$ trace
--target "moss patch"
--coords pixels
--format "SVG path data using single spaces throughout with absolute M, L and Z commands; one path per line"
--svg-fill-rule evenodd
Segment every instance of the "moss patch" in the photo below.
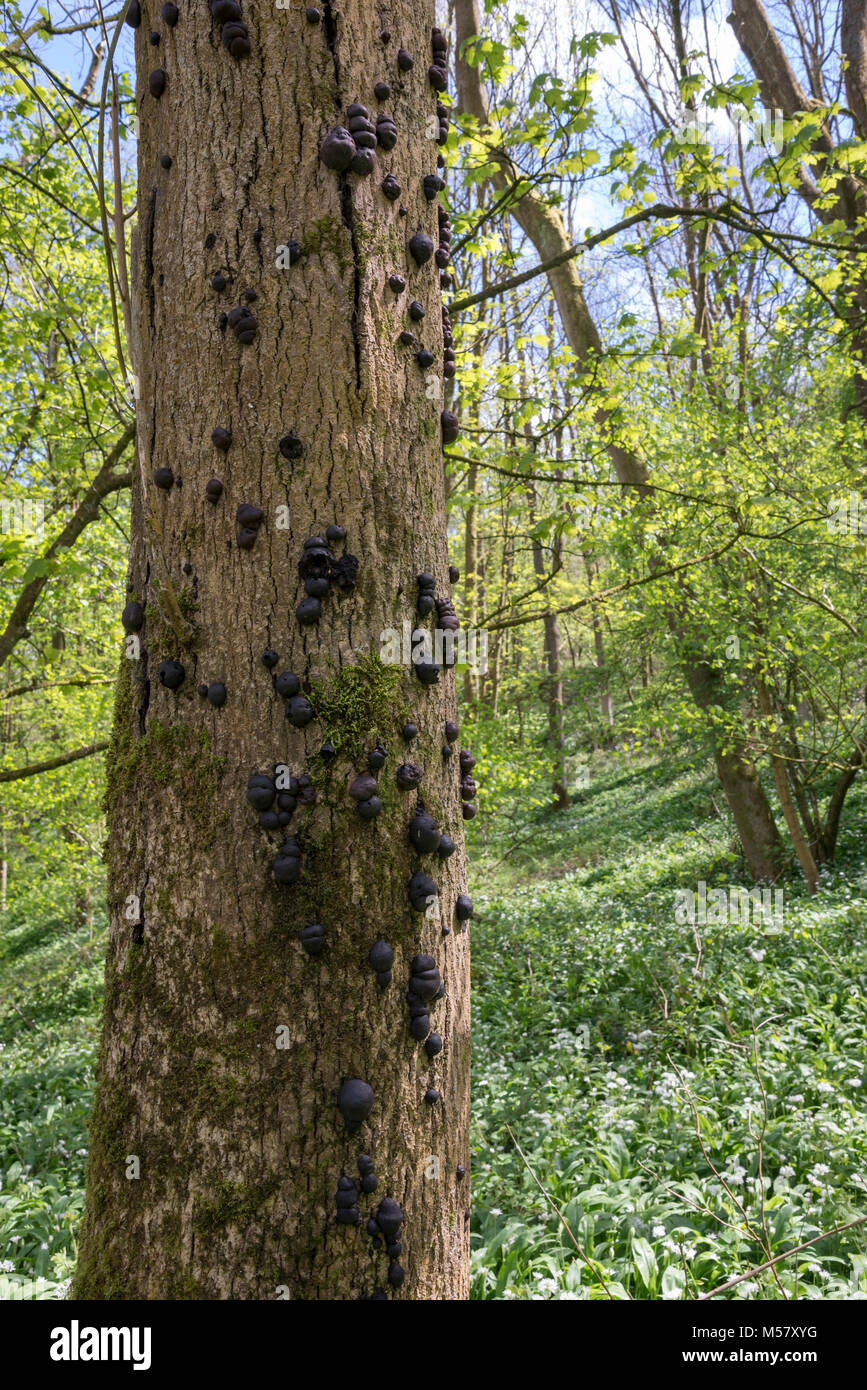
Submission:
M 326 740 L 330 740 L 337 752 L 344 752 L 351 757 L 356 756 L 366 745 L 385 740 L 393 724 L 394 705 L 401 679 L 400 667 L 384 665 L 375 651 L 345 668 L 329 683 L 313 683 L 309 697 Z

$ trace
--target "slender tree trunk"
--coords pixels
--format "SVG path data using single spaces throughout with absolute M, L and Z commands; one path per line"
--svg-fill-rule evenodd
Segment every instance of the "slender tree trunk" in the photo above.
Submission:
M 129 598 L 144 609 L 140 656 L 122 659 L 109 770 L 109 938 L 104 1026 L 75 1296 L 94 1299 L 458 1299 L 468 1296 L 468 935 L 455 913 L 465 879 L 457 758 L 442 758 L 443 722 L 457 715 L 454 673 L 426 686 L 406 667 L 380 664 L 381 633 L 415 621 L 416 574 L 430 570 L 440 596 L 449 591 L 439 413 L 443 405 L 398 335 L 411 328 L 442 362 L 439 278 L 433 259 L 418 267 L 407 246 L 418 230 L 437 241 L 437 210 L 421 188 L 438 155 L 428 130 L 437 99 L 428 82 L 434 0 L 391 0 L 385 44 L 378 10 L 361 0 L 324 5 L 319 25 L 295 8 L 262 14 L 242 4 L 252 53 L 233 59 L 201 2 L 169 30 L 150 0 L 137 35 L 140 229 L 132 270 L 139 448 L 134 486 Z M 373 176 L 336 172 L 320 159 L 321 140 L 360 102 L 376 117 L 379 80 L 394 92 L 380 107 L 398 127 L 394 153 L 379 150 Z M 248 778 L 280 767 L 310 779 L 285 830 L 263 829 L 246 797 Z M 298 575 L 305 541 L 337 525 L 319 623 L 302 627 L 293 612 L 306 593 Z M 413 851 L 407 829 L 420 801 L 459 847 L 449 859 Z M 348 789 L 379 742 L 388 752 L 377 777 L 381 814 L 364 821 Z M 316 716 L 303 728 L 289 721 L 271 680 L 293 671 Z M 445 992 L 431 1003 L 428 1047 L 409 1032 L 408 984 L 416 1000 L 433 992 L 438 969 Z M 285 835 L 298 841 L 300 878 L 280 883 L 272 868 Z M 258 323 L 244 346 L 220 314 L 247 302 Z M 367 955 L 378 940 L 394 949 L 393 976 L 378 980 Z M 424 769 L 419 791 L 400 791 L 394 774 L 405 761 Z M 421 869 L 437 883 L 413 910 L 407 885 Z M 186 678 L 173 690 L 158 679 L 163 662 L 181 662 Z M 296 241 L 302 254 L 289 268 L 276 268 L 277 247 Z M 325 951 L 307 954 L 300 932 L 322 926 Z M 168 76 L 159 101 L 149 93 L 148 73 L 162 64 Z M 228 692 L 222 707 L 196 692 L 219 681 Z M 374 1098 L 356 1086 L 356 1129 L 343 1083 L 365 1082 Z M 403 185 L 399 202 L 382 194 L 387 172 Z M 171 489 L 154 486 L 154 469 L 174 469 Z M 215 427 L 233 433 L 226 453 L 211 443 Z M 359 1155 L 369 1155 L 377 1185 L 362 1180 Z M 411 299 L 425 306 L 421 328 L 407 314 Z M 415 56 L 410 73 L 397 66 L 399 46 Z M 213 475 L 224 485 L 214 504 L 204 494 Z M 273 673 L 261 661 L 267 647 L 280 654 Z M 408 747 L 400 735 L 407 720 L 419 728 Z M 152 28 L 163 33 L 158 52 L 147 43 Z

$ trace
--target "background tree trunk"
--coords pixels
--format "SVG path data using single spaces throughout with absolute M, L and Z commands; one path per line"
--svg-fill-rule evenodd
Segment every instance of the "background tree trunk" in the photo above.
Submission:
M 136 36 L 139 143 L 139 229 L 132 284 L 138 401 L 138 467 L 134 482 L 130 598 L 145 606 L 140 660 L 122 660 L 109 771 L 110 930 L 104 1027 L 75 1297 L 103 1299 L 247 1299 L 466 1298 L 468 1291 L 468 1106 L 469 1084 L 468 935 L 455 918 L 455 897 L 466 887 L 457 759 L 442 758 L 443 720 L 457 716 L 454 673 L 427 688 L 408 669 L 371 662 L 383 630 L 415 621 L 416 574 L 428 569 L 448 594 L 440 408 L 399 332 L 412 327 L 442 362 L 439 278 L 433 260 L 419 268 L 406 249 L 419 228 L 437 242 L 437 205 L 424 199 L 422 177 L 436 170 L 430 83 L 432 0 L 392 0 L 386 26 L 363 0 L 324 5 L 317 25 L 301 9 L 243 13 L 253 51 L 238 61 L 225 48 L 203 0 L 169 29 L 150 0 Z M 360 101 L 377 118 L 374 83 L 388 81 L 399 141 L 367 177 L 331 171 L 318 158 L 321 139 Z M 297 569 L 304 541 L 338 522 L 360 564 L 357 588 L 345 595 L 332 583 L 318 626 L 300 627 L 293 610 L 305 593 Z M 266 832 L 245 799 L 248 777 L 281 764 L 312 777 L 317 802 L 298 806 L 286 833 Z M 434 955 L 447 992 L 430 1009 L 445 1049 L 432 1059 L 408 1031 L 410 962 L 418 951 Z M 318 716 L 305 729 L 291 726 L 260 656 L 270 645 L 310 695 Z M 406 828 L 419 798 L 459 847 L 447 861 L 412 852 Z M 365 1232 L 384 1197 L 400 1204 L 403 1285 L 390 1290 L 385 1242 Z M 381 816 L 363 822 L 346 790 L 379 740 L 389 755 L 378 776 Z M 369 1154 L 379 1186 L 358 1196 L 360 1225 L 337 1224 L 335 1196 L 342 1173 L 361 1185 L 357 1156 Z M 347 1132 L 335 1098 L 349 1077 L 373 1087 L 373 1108 L 357 1133 Z M 422 866 L 438 883 L 440 920 L 411 910 L 407 882 Z M 284 833 L 297 837 L 303 854 L 300 881 L 277 885 L 271 866 Z M 220 318 L 252 292 L 257 335 L 244 347 Z M 236 508 L 248 503 L 265 511 L 253 549 L 238 548 Z M 382 937 L 395 948 L 393 982 L 380 987 L 367 952 Z M 420 792 L 399 792 L 394 770 L 407 759 L 424 767 Z M 298 931 L 315 922 L 327 933 L 323 955 L 305 955 Z M 163 660 L 182 662 L 186 680 L 173 692 L 157 681 Z M 304 254 L 290 269 L 275 269 L 276 247 L 295 240 Z M 227 703 L 216 709 L 195 690 L 217 680 L 227 686 Z M 287 462 L 277 445 L 291 431 L 301 441 L 301 457 Z M 148 73 L 162 64 L 167 76 L 160 100 L 149 94 Z M 153 470 L 171 466 L 177 479 L 169 492 L 154 487 Z M 380 187 L 388 171 L 403 185 L 400 201 L 388 201 Z M 225 454 L 210 442 L 215 426 L 233 432 Z M 212 475 L 225 485 L 215 506 L 203 494 Z M 407 749 L 399 731 L 410 718 L 420 733 Z M 417 327 L 406 312 L 413 298 L 427 310 Z M 414 54 L 413 70 L 399 70 L 397 48 Z M 408 281 L 403 294 L 387 287 L 393 273 Z M 339 746 L 336 758 L 319 756 L 325 739 Z M 229 281 L 223 294 L 209 284 L 217 271 Z

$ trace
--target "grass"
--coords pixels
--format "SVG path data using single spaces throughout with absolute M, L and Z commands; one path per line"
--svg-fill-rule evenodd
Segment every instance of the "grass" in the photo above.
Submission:
M 863 1122 L 867 1031 L 867 788 L 856 786 L 847 807 L 837 867 L 810 901 L 794 879 L 785 885 L 783 925 L 731 922 L 693 928 L 675 921 L 675 894 L 684 888 L 747 883 L 728 825 L 715 811 L 713 782 L 703 766 L 608 753 L 593 760 L 589 784 L 566 813 L 549 812 L 539 777 L 482 782 L 498 812 L 472 823 L 474 1038 L 472 1272 L 475 1299 L 691 1298 L 867 1211 L 867 1129 Z M 54 1298 L 66 1293 L 80 1212 L 102 975 L 105 924 L 73 931 L 71 910 L 33 913 L 25 898 L 7 912 L 0 941 L 0 1298 Z M 726 1292 L 729 1298 L 867 1298 L 867 1227 L 832 1236 Z M 571 1237 L 537 1186 L 533 1172 L 570 1227 Z M 485 773 L 484 735 L 478 731 L 479 774 Z

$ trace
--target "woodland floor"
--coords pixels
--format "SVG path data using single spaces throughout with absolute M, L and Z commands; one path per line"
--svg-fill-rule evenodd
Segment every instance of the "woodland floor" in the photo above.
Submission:
M 801 1242 L 863 1214 L 867 1189 L 867 941 L 867 787 L 855 787 L 847 804 L 837 867 L 811 902 L 794 881 L 785 885 L 783 926 L 712 924 L 694 931 L 674 921 L 675 890 L 747 883 L 727 824 L 716 815 L 709 773 L 685 764 L 604 754 L 568 813 L 552 814 L 524 791 L 472 830 L 474 1034 L 472 1296 L 485 1299 L 682 1298 L 703 1292 Z M 104 921 L 75 931 L 68 919 L 32 921 L 13 903 L 0 938 L 0 1299 L 64 1296 L 81 1208 L 101 988 Z M 772 1272 L 748 1279 L 726 1297 L 867 1299 L 867 1225 L 821 1241 Z M 547 1194 L 559 1207 L 589 1268 L 515 1149 L 507 1125 Z

